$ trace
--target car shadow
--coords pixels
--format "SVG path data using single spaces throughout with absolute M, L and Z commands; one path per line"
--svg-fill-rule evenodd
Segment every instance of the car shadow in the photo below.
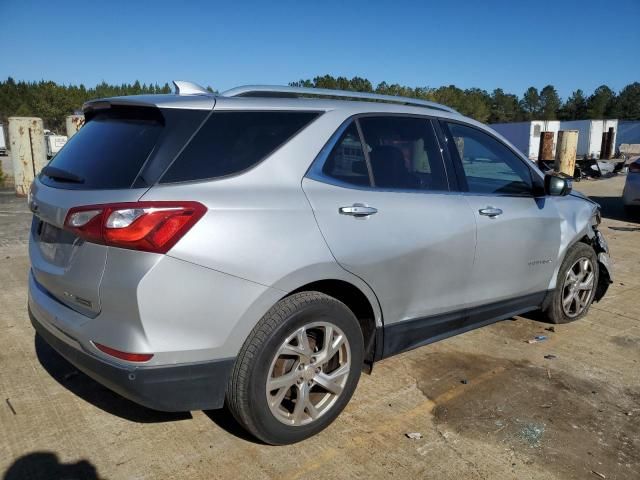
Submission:
M 621 197 L 589 196 L 590 199 L 600 204 L 602 215 L 605 218 L 622 221 L 636 223 L 640 223 L 640 209 L 630 210 L 625 209 L 623 202 Z
M 36 354 L 40 363 L 50 376 L 67 389 L 77 396 L 108 413 L 136 423 L 157 423 L 183 420 L 192 418 L 191 412 L 163 412 L 152 410 L 137 404 L 111 391 L 77 369 L 45 342 L 37 333 L 34 340 Z
M 47 451 L 39 451 L 30 453 L 20 457 L 12 463 L 3 475 L 3 480 L 22 480 L 26 479 L 33 480 L 59 479 L 74 480 L 99 480 L 96 467 L 87 460 L 81 460 L 75 463 L 61 463 L 58 457 L 55 453 Z
M 241 439 L 259 445 L 267 445 L 255 437 L 245 430 L 235 419 L 225 403 L 224 408 L 216 410 L 207 410 L 202 412 L 219 427 L 228 433 Z

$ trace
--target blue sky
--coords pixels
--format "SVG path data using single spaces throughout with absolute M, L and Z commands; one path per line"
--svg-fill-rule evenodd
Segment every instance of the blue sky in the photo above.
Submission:
M 19 80 L 46 80 L 92 86 L 103 80 L 112 83 L 140 81 L 162 83 L 176 79 L 186 79 L 222 90 L 243 84 L 281 84 L 325 74 L 366 77 L 375 84 L 381 81 L 411 86 L 437 86 L 454 84 L 462 88 L 479 87 L 490 91 L 497 87 L 521 95 L 527 87 L 554 84 L 563 98 L 579 87 L 588 94 L 603 82 L 617 90 L 634 81 L 640 81 L 638 50 L 640 46 L 640 0 L 525 1 L 519 0 L 361 1 L 357 0 L 238 2 L 192 1 L 92 1 L 38 2 L 26 0 L 0 0 L 0 46 L 0 78 L 11 76 Z

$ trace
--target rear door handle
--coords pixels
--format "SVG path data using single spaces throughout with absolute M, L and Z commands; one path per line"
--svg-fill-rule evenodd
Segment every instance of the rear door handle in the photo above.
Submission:
M 351 206 L 339 207 L 339 213 L 345 215 L 349 215 L 357 217 L 364 217 L 375 214 L 378 210 L 376 208 L 363 205 L 365 204 L 356 203 Z
M 487 207 L 479 210 L 480 215 L 488 216 L 491 218 L 493 218 L 502 214 L 503 212 L 501 209 L 489 206 Z

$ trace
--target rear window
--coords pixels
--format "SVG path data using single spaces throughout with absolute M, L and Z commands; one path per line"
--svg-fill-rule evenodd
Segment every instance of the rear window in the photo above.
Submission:
M 163 176 L 160 183 L 168 183 L 208 179 L 236 174 L 254 166 L 286 142 L 318 116 L 318 112 L 218 112 L 214 112 L 192 140 Z
M 75 177 L 74 187 L 84 189 L 119 189 L 130 188 L 153 150 L 164 127 L 164 120 L 160 110 L 153 108 L 123 108 L 113 107 L 91 117 L 78 133 L 73 136 L 65 146 L 51 161 L 48 165 L 59 171 L 70 173 Z M 44 183 L 60 186 L 65 181 L 58 177 L 50 177 L 44 174 L 40 177 Z

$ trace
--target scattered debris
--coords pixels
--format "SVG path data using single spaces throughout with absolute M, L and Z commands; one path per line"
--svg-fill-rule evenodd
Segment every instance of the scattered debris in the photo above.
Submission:
M 461 382 L 459 383 L 465 384 L 465 385 L 469 383 L 467 379 L 463 379 L 459 381 Z
M 548 379 L 551 380 L 551 374 L 549 369 L 546 369 L 547 373 Z
M 412 432 L 404 434 L 406 437 L 413 440 L 418 440 L 422 438 L 423 437 L 421 433 L 417 432 Z
M 554 326 L 550 326 L 550 327 L 544 329 L 547 331 L 555 333 L 555 328 Z
M 640 231 L 640 227 L 635 227 L 615 226 L 609 226 L 608 228 L 612 230 L 621 231 L 625 231 L 629 232 Z
M 606 476 L 603 474 L 594 470 L 592 470 L 592 473 L 597 476 L 603 479 L 606 479 Z
M 552 404 L 542 404 L 544 405 L 540 405 L 540 408 L 552 408 Z
M 531 344 L 537 343 L 540 342 L 547 340 L 548 337 L 544 335 L 538 335 L 531 339 L 527 340 L 526 343 Z
M 17 415 L 17 414 L 9 399 L 10 398 L 6 398 L 6 403 L 10 409 L 13 414 L 13 415 Z
M 542 424 L 527 424 L 520 430 L 520 435 L 529 443 L 531 447 L 540 447 L 540 441 L 545 431 L 545 426 Z
M 557 358 L 557 356 L 553 354 L 548 354 L 543 356 L 545 357 L 543 358 L 547 359 L 552 360 Z

